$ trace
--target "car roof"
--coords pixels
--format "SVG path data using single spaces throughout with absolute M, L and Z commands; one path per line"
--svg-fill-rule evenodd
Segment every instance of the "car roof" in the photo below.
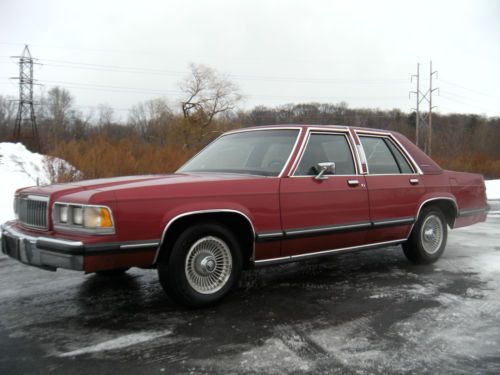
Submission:
M 277 125 L 262 125 L 258 126 L 246 127 L 238 129 L 235 129 L 229 132 L 235 132 L 243 130 L 259 130 L 281 128 L 291 128 L 291 127 L 299 129 L 320 128 L 335 130 L 343 130 L 350 129 L 364 131 L 376 131 L 380 132 L 397 134 L 397 132 L 385 129 L 371 128 L 363 127 L 359 127 L 344 125 L 335 125 L 311 124 L 281 124 Z

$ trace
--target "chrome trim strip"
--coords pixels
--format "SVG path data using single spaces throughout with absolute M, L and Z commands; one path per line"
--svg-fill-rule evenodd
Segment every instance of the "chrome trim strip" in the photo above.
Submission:
M 134 244 L 130 244 L 120 245 L 120 249 L 129 249 L 145 247 L 152 247 L 157 246 L 159 245 L 159 241 L 155 241 L 157 242 L 140 243 Z
M 361 166 L 361 174 L 366 175 L 368 174 L 368 163 L 366 160 L 365 150 L 362 145 L 360 139 L 359 144 L 356 145 L 356 149 L 358 153 L 359 157 L 359 162 Z M 364 164 L 366 168 L 366 172 L 363 171 L 363 164 Z
M 285 230 L 281 232 L 263 233 L 261 234 L 257 233 L 256 237 L 256 241 L 270 239 L 282 239 L 284 240 L 293 239 L 293 237 L 311 233 L 320 234 L 325 231 L 325 234 L 332 233 L 339 231 L 347 231 L 362 228 L 377 228 L 387 226 L 410 224 L 415 223 L 415 218 L 409 216 L 400 218 L 380 220 L 378 221 L 363 222 L 354 224 L 345 224 L 328 226 L 324 226 L 305 228 L 301 228 Z
M 409 233 L 408 231 L 407 240 L 411 234 L 412 231 L 415 224 L 419 218 L 422 207 L 427 203 L 436 200 L 448 200 L 452 202 L 454 204 L 457 216 L 456 215 L 455 220 L 458 215 L 459 211 L 457 203 L 455 199 L 448 197 L 434 197 L 436 198 L 431 198 L 426 200 L 422 202 L 419 208 L 415 217 L 415 221 L 410 228 Z M 452 229 L 454 226 L 454 222 L 451 227 Z
M 217 138 L 219 138 L 225 135 L 233 134 L 237 133 L 248 132 L 266 130 L 299 130 L 304 128 L 303 126 L 297 125 L 290 125 L 278 126 L 272 125 L 268 126 L 262 125 L 264 126 L 260 126 L 248 128 L 242 128 L 229 131 L 222 134 Z
M 12 225 L 6 224 L 8 225 L 3 224 L 1 228 L 2 228 L 2 232 L 5 231 L 14 235 L 21 238 L 26 239 L 32 243 L 36 243 L 37 241 L 41 241 L 49 243 L 53 243 L 58 245 L 62 245 L 72 247 L 83 247 L 83 241 L 77 241 L 57 239 L 52 238 L 48 237 L 37 237 L 23 233 L 19 231 L 12 227 Z
M 474 209 L 464 209 L 459 211 L 458 213 L 458 217 L 469 216 L 478 215 L 476 214 L 486 213 L 488 210 L 488 208 L 476 208 Z
M 347 247 L 336 249 L 315 252 L 289 256 L 274 258 L 260 260 L 254 261 L 254 265 L 259 266 L 269 265 L 278 263 L 289 262 L 305 259 L 319 257 L 337 253 L 353 251 L 385 246 L 385 245 L 398 244 L 407 240 L 405 239 L 398 239 L 400 240 L 395 240 L 375 243 L 357 246 Z
M 278 174 L 278 178 L 281 178 L 283 175 L 295 152 L 298 143 L 301 138 L 304 129 L 302 128 L 301 128 L 300 129 L 295 142 L 292 148 L 288 158 L 285 163 L 279 175 Z
M 310 133 L 310 129 L 307 129 L 301 144 L 294 161 L 293 162 L 288 172 L 287 177 L 291 177 L 295 171 L 301 158 L 304 151 L 304 149 L 308 141 Z
M 47 196 L 37 195 L 31 194 L 27 194 L 29 195 L 25 195 L 29 200 L 33 200 L 38 201 L 47 202 L 49 201 L 49 197 Z M 20 196 L 25 194 L 21 193 Z
M 256 236 L 257 239 L 259 239 L 279 237 L 283 236 L 284 234 L 281 230 L 280 232 L 264 233 L 258 233 Z
M 161 237 L 154 259 L 153 264 L 156 264 L 162 246 L 164 242 L 165 236 L 170 226 L 177 220 L 183 217 L 200 214 L 215 213 L 225 212 L 226 213 L 235 213 L 240 215 L 246 219 L 250 225 L 252 229 L 254 241 L 253 242 L 252 256 L 250 260 L 255 259 L 255 242 L 256 234 L 255 229 L 252 222 L 249 217 L 245 214 L 243 212 L 231 209 L 208 209 L 206 210 L 189 211 L 178 215 L 173 218 L 166 224 Z
M 361 222 L 363 223 L 337 225 L 324 227 L 320 227 L 304 229 L 297 228 L 297 229 L 284 230 L 285 237 L 311 233 L 326 232 L 333 232 L 352 229 L 363 228 L 367 228 L 372 226 L 372 222 Z
M 40 237 L 36 239 L 39 241 L 40 241 L 52 243 L 66 246 L 75 247 L 81 247 L 83 246 L 83 242 L 79 241 L 72 241 L 56 239 L 44 237 Z
M 372 222 L 373 226 L 375 227 L 379 227 L 392 225 L 397 224 L 411 224 L 415 222 L 415 218 L 413 217 L 407 217 L 399 219 L 395 219 L 381 220 Z

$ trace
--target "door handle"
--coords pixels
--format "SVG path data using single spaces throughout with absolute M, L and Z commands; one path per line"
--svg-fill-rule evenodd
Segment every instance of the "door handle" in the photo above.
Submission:
M 419 180 L 415 178 L 413 178 L 409 180 L 410 184 L 415 185 L 417 185 L 419 182 Z
M 350 186 L 355 186 L 359 185 L 359 180 L 347 180 L 347 184 Z

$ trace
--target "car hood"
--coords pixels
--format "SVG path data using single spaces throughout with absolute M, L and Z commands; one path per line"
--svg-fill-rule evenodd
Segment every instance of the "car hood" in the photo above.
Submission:
M 99 192 L 122 190 L 135 189 L 143 187 L 162 186 L 191 183 L 202 182 L 226 180 L 238 180 L 256 178 L 261 176 L 254 176 L 239 174 L 213 173 L 174 173 L 176 174 L 131 176 L 88 180 L 70 183 L 31 187 L 23 189 L 19 189 L 18 192 L 24 192 L 33 194 L 48 195 L 55 197 L 75 193 L 81 191 L 101 191 Z

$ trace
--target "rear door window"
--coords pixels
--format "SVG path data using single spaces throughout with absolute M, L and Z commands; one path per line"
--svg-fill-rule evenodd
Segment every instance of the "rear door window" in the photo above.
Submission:
M 363 146 L 368 166 L 369 174 L 411 174 L 413 171 L 406 159 L 399 149 L 386 137 L 359 136 L 361 142 Z

